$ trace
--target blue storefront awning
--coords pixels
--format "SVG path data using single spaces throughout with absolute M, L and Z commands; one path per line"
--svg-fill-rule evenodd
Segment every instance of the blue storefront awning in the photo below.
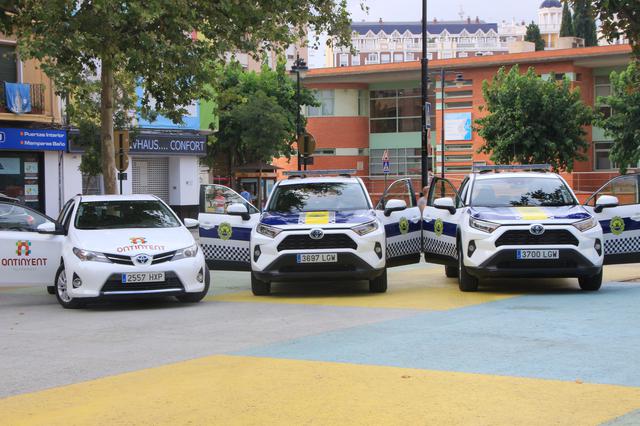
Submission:
M 65 151 L 67 148 L 67 132 L 63 130 L 45 129 L 0 128 L 0 150 L 15 150 L 50 151 Z

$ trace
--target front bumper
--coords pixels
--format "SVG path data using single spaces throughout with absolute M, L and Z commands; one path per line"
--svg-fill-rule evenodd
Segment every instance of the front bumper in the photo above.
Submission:
M 200 283 L 197 278 L 199 271 L 206 268 L 204 258 L 200 250 L 195 257 L 166 262 L 155 265 L 143 266 L 133 266 L 99 262 L 81 261 L 74 255 L 64 256 L 65 267 L 68 279 L 68 291 L 71 297 L 76 298 L 101 297 L 142 296 L 162 295 L 169 296 L 202 291 L 205 285 L 204 281 Z M 121 284 L 121 277 L 122 273 L 133 273 L 136 272 L 165 272 L 165 281 L 160 283 Z M 70 284 L 75 273 L 82 281 L 82 285 L 76 289 Z
M 384 271 L 384 267 L 380 268 L 375 268 L 355 254 L 346 252 L 338 252 L 338 259 L 337 263 L 297 264 L 297 254 L 285 254 L 280 256 L 274 261 L 261 271 L 254 271 L 253 273 L 258 279 L 269 282 L 274 281 L 299 281 L 350 280 L 371 280 L 381 275 Z
M 592 276 L 600 272 L 601 265 L 595 265 L 578 251 L 571 249 L 559 249 L 559 258 L 544 260 L 536 259 L 518 260 L 516 256 L 517 249 L 505 249 L 496 253 L 479 266 L 475 267 L 466 267 L 468 273 L 478 278 L 507 277 L 581 277 Z

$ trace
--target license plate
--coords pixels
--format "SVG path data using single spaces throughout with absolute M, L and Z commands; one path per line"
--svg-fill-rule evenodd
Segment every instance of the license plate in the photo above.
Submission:
M 542 260 L 547 259 L 559 259 L 559 250 L 541 250 L 539 249 L 535 250 L 527 249 L 525 250 L 517 250 L 516 256 L 518 260 L 525 260 L 538 259 Z
M 131 283 L 157 282 L 161 282 L 165 281 L 165 272 L 145 272 L 143 273 L 126 273 L 122 274 L 122 284 Z
M 319 254 L 297 254 L 297 263 L 337 263 L 337 253 L 321 253 Z

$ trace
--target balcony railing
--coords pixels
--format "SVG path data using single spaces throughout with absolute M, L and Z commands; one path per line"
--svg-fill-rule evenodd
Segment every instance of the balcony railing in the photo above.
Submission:
M 25 114 L 44 114 L 45 110 L 45 84 L 30 84 L 31 112 Z M 0 113 L 14 113 L 7 108 L 4 81 L 0 81 Z

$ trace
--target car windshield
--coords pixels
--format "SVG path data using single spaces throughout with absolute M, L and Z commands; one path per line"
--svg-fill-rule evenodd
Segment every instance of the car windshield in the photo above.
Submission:
M 271 198 L 267 210 L 277 212 L 299 212 L 322 211 L 362 210 L 371 208 L 361 184 L 354 182 L 330 182 L 328 183 L 304 183 L 278 186 Z
M 151 200 L 119 200 L 113 201 L 83 202 L 79 205 L 74 227 L 81 230 L 104 229 L 147 228 L 170 228 L 180 226 L 180 222 L 172 211 L 159 201 Z
M 559 206 L 576 205 L 576 201 L 564 182 L 558 178 L 528 177 L 506 177 L 502 178 L 479 179 L 474 182 L 470 205 L 480 207 L 496 207 Z

